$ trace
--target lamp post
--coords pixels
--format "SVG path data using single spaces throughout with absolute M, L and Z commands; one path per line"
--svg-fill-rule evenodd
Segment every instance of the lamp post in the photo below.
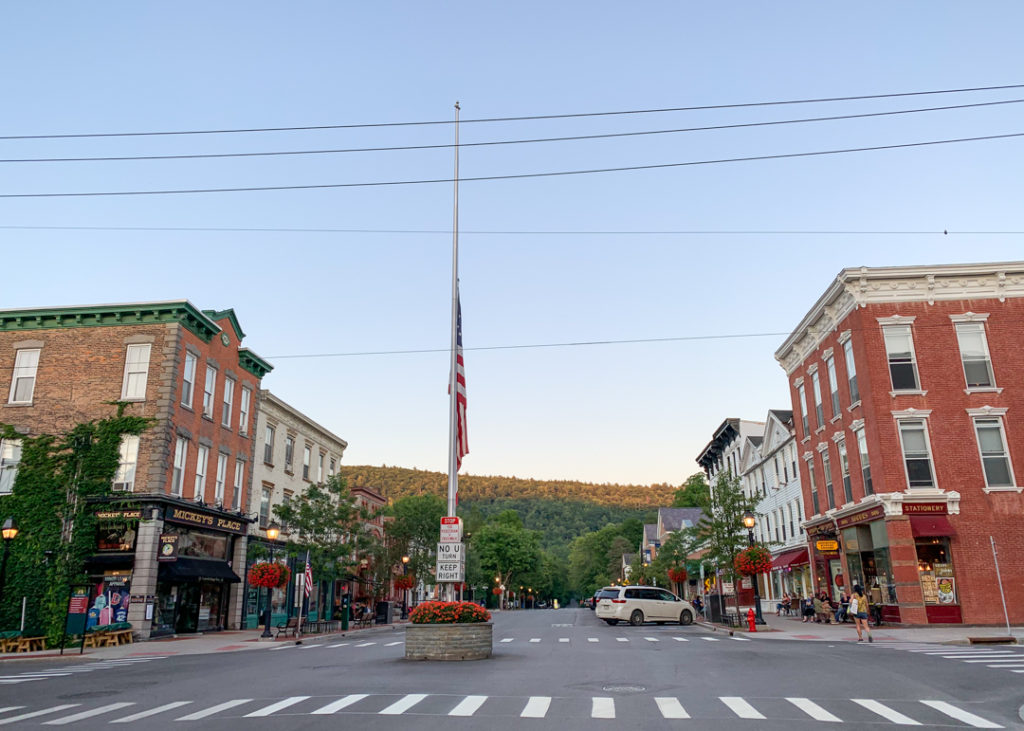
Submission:
M 404 620 L 408 618 L 408 610 L 409 596 L 411 589 L 407 587 L 404 591 L 403 598 L 403 602 L 402 619 Z M 407 571 L 410 558 L 408 555 L 403 555 L 401 559 L 403 567 L 403 576 L 407 576 Z
M 765 622 L 762 616 L 760 597 L 757 576 L 756 574 L 751 577 L 753 586 L 754 596 L 755 624 L 764 625 Z M 753 512 L 748 510 L 743 515 L 743 523 L 748 532 L 748 547 L 754 547 L 754 538 L 753 529 L 756 524 L 756 516 Z
M 4 522 L 0 531 L 4 544 L 3 549 L 2 560 L 0 560 L 0 600 L 2 600 L 4 586 L 6 578 L 6 567 L 8 556 L 10 542 L 18 535 L 19 531 L 13 516 L 9 516 Z
M 273 587 L 267 587 L 267 598 L 265 612 L 265 626 L 260 638 L 272 638 L 271 625 L 271 617 L 272 613 L 271 602 Z M 266 536 L 269 542 L 269 561 L 273 563 L 274 545 L 276 540 L 280 534 L 280 526 L 275 523 L 271 523 L 266 529 Z

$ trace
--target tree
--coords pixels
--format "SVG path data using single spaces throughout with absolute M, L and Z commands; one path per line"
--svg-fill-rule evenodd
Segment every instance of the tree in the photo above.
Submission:
M 703 473 L 699 472 L 690 476 L 683 484 L 680 489 L 675 492 L 672 507 L 679 508 L 695 507 L 706 508 L 710 502 L 710 487 Z
M 541 557 L 539 538 L 536 532 L 525 530 L 518 521 L 518 515 L 514 521 L 505 511 L 498 519 L 490 521 L 480 528 L 472 537 L 472 550 L 477 553 L 482 571 L 487 575 L 498 578 L 495 584 L 504 585 L 510 589 L 514 577 L 518 583 L 520 576 L 524 576 L 536 569 Z
M 705 551 L 705 559 L 713 563 L 729 575 L 735 584 L 736 576 L 734 561 L 737 554 L 748 545 L 747 531 L 743 523 L 744 512 L 755 511 L 757 500 L 744 494 L 738 478 L 726 472 L 720 472 L 711 495 L 710 504 L 697 527 L 697 542 Z
M 386 512 L 394 518 L 387 526 L 388 544 L 394 548 L 396 563 L 400 563 L 402 555 L 410 556 L 407 572 L 416 579 L 432 583 L 431 572 L 434 568 L 436 547 L 439 537 L 440 518 L 445 515 L 447 507 L 445 501 L 437 496 L 427 494 L 400 498 L 393 503 Z

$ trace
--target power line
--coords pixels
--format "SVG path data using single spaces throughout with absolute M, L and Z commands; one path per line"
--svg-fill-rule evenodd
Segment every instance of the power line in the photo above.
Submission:
M 713 110 L 881 99 L 987 91 L 994 91 L 1024 88 L 1024 84 L 1005 85 L 879 94 L 724 104 L 595 112 L 462 119 L 460 124 L 546 120 L 649 114 L 676 112 Z M 210 129 L 198 130 L 46 134 L 0 136 L 1 140 L 92 138 L 189 135 L 306 131 L 414 126 L 445 125 L 454 124 L 454 119 L 439 120 L 327 125 Z
M 947 144 L 1015 138 L 1024 136 L 1023 132 L 1015 133 L 852 148 L 830 150 L 717 159 L 616 167 L 534 173 L 460 177 L 460 182 L 471 182 L 543 178 L 660 169 L 730 163 L 800 158 L 861 152 L 911 148 Z M 43 193 L 14 193 L 0 194 L 0 199 L 163 195 L 304 190 L 380 187 L 448 183 L 454 182 L 452 178 L 427 179 L 347 183 L 236 187 L 152 190 Z
M 1005 105 L 1023 103 L 1024 98 L 999 101 L 857 114 L 839 115 L 681 128 L 612 133 L 460 143 L 459 148 L 593 140 L 697 132 L 848 120 Z M 417 151 L 455 148 L 453 143 L 440 144 L 278 151 L 257 151 L 253 152 L 118 156 L 66 157 L 34 158 L 14 158 L 0 159 L 0 163 L 54 163 L 148 161 L 240 158 L 407 151 Z

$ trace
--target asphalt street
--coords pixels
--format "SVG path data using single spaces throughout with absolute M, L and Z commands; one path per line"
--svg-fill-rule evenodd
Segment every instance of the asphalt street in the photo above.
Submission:
M 143 724 L 152 728 L 269 729 L 316 729 L 355 725 L 362 729 L 474 729 L 512 726 L 541 729 L 589 729 L 618 726 L 633 729 L 663 729 L 688 726 L 715 729 L 812 729 L 824 723 L 862 729 L 915 725 L 927 728 L 1024 728 L 1018 709 L 1024 701 L 1024 649 L 956 647 L 926 644 L 787 641 L 735 638 L 697 626 L 606 626 L 590 610 L 560 609 L 495 614 L 494 657 L 485 661 L 446 663 L 405 661 L 401 632 L 317 639 L 238 652 L 175 656 L 160 655 L 174 643 L 136 644 L 137 654 L 118 660 L 93 661 L 78 658 L 0 664 L 0 727 L 53 726 L 93 729 L 115 724 Z

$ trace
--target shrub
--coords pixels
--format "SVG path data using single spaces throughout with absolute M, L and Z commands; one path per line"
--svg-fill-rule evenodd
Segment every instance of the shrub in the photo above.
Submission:
M 421 624 L 481 623 L 490 621 L 491 615 L 487 610 L 472 602 L 449 602 L 431 601 L 419 604 L 409 613 L 409 618 L 412 623 Z

